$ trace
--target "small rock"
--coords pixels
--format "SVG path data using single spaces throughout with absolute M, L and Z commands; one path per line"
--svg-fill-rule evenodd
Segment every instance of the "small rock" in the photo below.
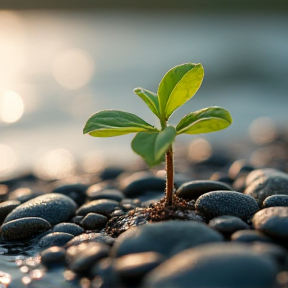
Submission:
M 54 233 L 50 233 L 41 238 L 38 245 L 43 248 L 43 247 L 47 248 L 48 247 L 57 246 L 61 247 L 63 246 L 72 239 L 74 238 L 74 235 L 68 233 L 60 232 L 52 232 Z
M 277 206 L 281 206 L 288 207 L 288 195 L 273 195 L 266 198 L 263 203 L 263 208 L 273 207 Z
M 166 221 L 164 222 L 150 223 L 145 225 L 131 228 L 119 236 L 112 248 L 112 255 L 119 257 L 128 254 L 153 251 L 168 256 L 173 255 L 183 250 L 202 244 L 212 242 L 218 242 L 223 240 L 223 236 L 218 232 L 210 228 L 205 224 L 199 222 L 187 221 Z M 165 239 L 165 246 L 163 243 L 163 239 Z
M 119 167 L 106 167 L 106 168 L 102 170 L 99 174 L 100 179 L 105 180 L 112 180 L 118 177 L 121 173 L 125 172 L 125 170 L 123 168 Z
M 66 261 L 65 259 L 66 251 L 64 248 L 55 246 L 53 247 L 47 248 L 46 250 L 42 251 L 40 255 L 41 257 L 41 264 L 50 269 L 54 267 L 58 267 L 60 265 L 64 265 Z
M 119 202 L 113 200 L 103 199 L 101 200 L 95 200 L 81 206 L 76 212 L 78 216 L 85 216 L 89 213 L 95 213 L 100 214 L 106 216 L 110 216 L 111 213 L 115 210 L 120 208 L 120 206 Z
M 209 226 L 214 229 L 225 235 L 229 235 L 239 230 L 250 229 L 250 226 L 241 219 L 238 217 L 226 215 L 222 215 L 224 216 L 219 216 L 214 218 L 209 221 Z
M 21 204 L 21 202 L 17 200 L 8 200 L 1 203 L 0 204 L 0 225 L 1 225 L 8 214 Z
M 51 225 L 55 225 L 59 223 L 63 222 L 71 218 L 74 214 L 77 206 L 74 201 L 65 195 L 53 193 L 49 193 L 35 198 L 24 203 L 16 208 L 5 218 L 4 223 L 17 219 L 27 217 L 39 217 L 44 219 L 50 223 Z
M 115 259 L 113 264 L 115 270 L 123 281 L 130 282 L 134 282 L 135 280 L 139 280 L 146 274 L 151 271 L 158 266 L 165 260 L 164 256 L 158 253 L 152 252 L 145 252 L 141 253 L 135 253 L 126 255 Z
M 218 216 L 227 215 L 235 216 L 240 218 L 245 221 L 248 221 L 259 209 L 257 202 L 252 197 L 245 195 L 241 193 L 230 191 L 212 191 L 204 194 L 198 198 L 195 204 L 196 210 L 201 214 L 207 219 L 211 219 Z
M 83 220 L 84 216 L 74 216 L 71 220 L 71 222 L 77 225 L 80 225 L 81 221 Z
M 241 231 L 237 231 L 231 235 L 231 241 L 244 242 L 248 243 L 255 242 L 269 243 L 273 243 L 273 240 L 262 233 L 258 231 L 254 230 L 239 230 Z
M 288 238 L 288 207 L 270 207 L 261 210 L 255 214 L 252 220 L 252 222 L 255 228 L 256 229 L 269 236 L 274 238 L 287 240 Z
M 67 249 L 66 258 L 69 268 L 70 269 L 75 272 L 80 273 L 86 272 L 87 273 L 95 263 L 101 259 L 107 257 L 110 249 L 111 248 L 107 245 L 102 243 L 96 243 L 90 242 L 92 243 L 83 243 L 79 245 L 70 247 Z
M 83 219 L 81 222 L 81 226 L 85 229 L 87 230 L 91 230 L 95 229 L 104 228 L 108 220 L 107 217 L 100 214 L 94 213 L 88 213 Z
M 62 232 L 71 234 L 75 236 L 77 236 L 83 233 L 84 233 L 84 229 L 78 225 L 71 223 L 59 223 L 53 227 L 53 232 Z
M 93 185 L 89 187 L 86 193 L 87 193 L 89 199 L 92 200 L 104 199 L 108 199 L 120 202 L 121 201 L 125 198 L 124 194 L 120 191 L 116 189 L 106 189 L 99 191 L 93 191 L 93 189 L 92 189 L 94 185 Z M 96 183 L 95 185 L 97 185 Z
M 195 200 L 199 197 L 205 193 L 213 191 L 224 190 L 232 190 L 231 187 L 224 183 L 218 181 L 204 180 L 194 180 L 196 181 L 192 181 L 182 184 L 176 192 L 177 196 L 181 198 L 193 200 L 194 199 Z
M 37 217 L 26 217 L 24 218 L 18 219 L 7 222 L 1 226 L 0 231 L 2 236 L 5 241 L 10 241 L 21 240 L 30 238 L 35 235 L 48 230 L 51 228 L 51 224 L 44 219 Z
M 198 288 L 202 287 L 209 288 L 219 287 L 224 288 L 267 288 L 276 287 L 276 277 L 278 269 L 273 260 L 261 256 L 246 245 L 222 243 L 202 245 L 196 248 L 188 249 L 178 254 L 159 265 L 156 269 L 152 270 L 144 279 L 142 287 L 149 288 L 165 288 L 169 287 L 186 288 Z
M 85 233 L 75 237 L 65 245 L 68 247 L 79 245 L 83 243 L 87 243 L 94 242 L 106 244 L 110 246 L 114 245 L 115 239 L 107 235 L 105 235 L 101 233 Z

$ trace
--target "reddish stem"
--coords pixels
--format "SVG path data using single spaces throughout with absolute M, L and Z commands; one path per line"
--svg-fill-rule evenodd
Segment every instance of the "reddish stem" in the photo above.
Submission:
M 171 146 L 167 151 L 165 157 L 166 155 L 166 206 L 171 206 L 172 204 L 172 198 L 174 186 L 174 162 L 172 144 Z

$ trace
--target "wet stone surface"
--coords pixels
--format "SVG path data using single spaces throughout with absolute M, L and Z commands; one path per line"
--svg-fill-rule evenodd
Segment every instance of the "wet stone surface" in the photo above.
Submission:
M 41 238 L 39 242 L 39 247 L 44 248 L 46 248 L 54 246 L 58 246 L 60 247 L 65 246 L 65 244 L 75 237 L 74 236 L 74 235 L 68 233 L 60 232 L 52 232 L 54 233 L 50 233 Z

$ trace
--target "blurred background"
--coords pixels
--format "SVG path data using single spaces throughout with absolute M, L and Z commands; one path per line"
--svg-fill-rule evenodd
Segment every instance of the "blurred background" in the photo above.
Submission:
M 142 101 L 132 92 L 138 85 L 156 93 L 159 82 L 168 69 L 176 65 L 187 62 L 202 63 L 205 70 L 204 81 L 199 91 L 188 103 L 173 114 L 172 123 L 176 123 L 188 112 L 214 105 L 225 107 L 231 112 L 234 122 L 230 128 L 214 134 L 202 135 L 206 139 L 220 143 L 239 142 L 264 129 L 264 137 L 275 126 L 288 127 L 288 1 L 200 1 L 45 1 L 0 0 L 0 180 L 32 168 L 35 173 L 47 179 L 61 178 L 74 173 L 78 162 L 85 172 L 92 172 L 106 163 L 117 164 L 124 160 L 126 164 L 138 157 L 130 150 L 131 135 L 114 138 L 95 138 L 82 134 L 83 126 L 90 115 L 102 109 L 118 109 L 134 113 L 152 124 L 157 124 L 154 116 Z M 179 141 L 184 143 L 193 141 L 196 137 L 181 136 Z

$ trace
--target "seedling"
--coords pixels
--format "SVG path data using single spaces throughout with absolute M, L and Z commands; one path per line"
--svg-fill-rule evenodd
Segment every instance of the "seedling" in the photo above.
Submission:
M 137 133 L 131 144 L 133 150 L 142 157 L 150 167 L 156 166 L 166 159 L 166 206 L 172 205 L 172 197 L 174 186 L 174 170 L 173 143 L 177 135 L 182 134 L 194 134 L 207 133 L 221 130 L 226 128 L 233 122 L 230 113 L 223 108 L 215 106 L 206 108 L 190 113 L 183 117 L 176 127 L 172 125 L 168 125 L 168 121 L 173 112 L 193 97 L 201 85 L 204 75 L 203 67 L 201 64 L 185 63 L 172 68 L 164 76 L 159 85 L 157 94 L 142 88 L 135 88 L 134 91 L 147 105 L 154 114 L 158 117 L 161 127 L 159 129 L 148 123 L 139 117 L 131 113 L 115 110 L 104 110 L 96 113 L 89 118 L 83 130 L 84 134 L 88 133 L 92 136 L 97 137 L 109 137 L 118 136 L 130 133 Z

